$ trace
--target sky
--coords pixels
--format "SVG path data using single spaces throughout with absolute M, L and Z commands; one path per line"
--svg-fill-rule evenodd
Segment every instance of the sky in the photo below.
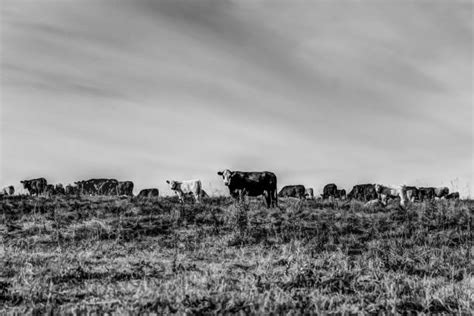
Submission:
M 142 188 L 157 187 L 163 195 L 172 194 L 164 180 L 201 179 L 204 189 L 211 194 L 227 194 L 226 189 L 216 172 L 225 169 L 248 171 L 274 171 L 279 185 L 302 184 L 321 193 L 324 184 L 333 183 L 348 190 L 357 183 L 405 184 L 423 186 L 445 186 L 474 198 L 473 34 L 472 1 L 390 1 L 208 0 L 130 1 L 98 0 L 54 1 L 0 0 L 0 185 L 17 184 L 23 179 L 44 177 L 51 183 L 69 183 L 82 179 L 108 177 L 135 182 L 135 192 Z

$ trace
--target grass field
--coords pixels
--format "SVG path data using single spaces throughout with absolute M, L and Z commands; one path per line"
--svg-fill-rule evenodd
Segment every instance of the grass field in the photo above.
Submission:
M 472 250 L 472 218 L 474 214 L 474 201 L 440 201 L 411 205 L 405 212 L 392 205 L 385 209 L 370 209 L 357 202 L 322 203 L 315 201 L 281 200 L 279 209 L 266 210 L 258 199 L 246 204 L 236 204 L 227 198 L 210 198 L 203 205 L 180 204 L 173 198 L 161 198 L 157 201 L 113 198 L 58 198 L 54 199 L 10 197 L 0 201 L 0 313 L 139 313 L 289 313 L 296 314 L 342 312 L 403 313 L 408 312 L 473 314 L 474 289 Z

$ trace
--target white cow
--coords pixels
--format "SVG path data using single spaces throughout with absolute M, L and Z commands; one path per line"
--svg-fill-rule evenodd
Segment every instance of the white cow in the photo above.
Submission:
M 178 196 L 183 204 L 185 195 L 189 194 L 193 195 L 197 203 L 200 203 L 202 187 L 201 182 L 198 178 L 193 180 L 186 180 L 182 181 L 166 180 L 170 187 L 170 189 L 174 191 Z
M 406 204 L 408 200 L 406 192 L 406 186 L 402 185 L 394 187 L 389 187 L 378 184 L 375 184 L 375 190 L 377 194 L 380 201 L 385 205 L 387 205 L 387 199 L 389 198 L 393 198 L 400 197 L 400 205 L 405 208 Z
M 15 191 L 14 187 L 10 185 L 11 186 L 7 186 L 3 188 L 2 189 L 0 192 L 0 196 L 9 196 L 14 195 Z

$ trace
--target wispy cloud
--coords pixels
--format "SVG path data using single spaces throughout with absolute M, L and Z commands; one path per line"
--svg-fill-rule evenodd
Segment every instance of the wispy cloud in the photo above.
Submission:
M 1 33 L 2 147 L 1 179 L 5 183 L 36 175 L 44 175 L 55 181 L 69 181 L 78 177 L 113 176 L 133 179 L 139 187 L 155 185 L 166 191 L 163 181 L 167 178 L 199 177 L 216 188 L 223 188 L 214 172 L 221 168 L 270 169 L 279 174 L 280 184 L 300 182 L 318 188 L 329 181 L 348 186 L 360 181 L 382 181 L 389 183 L 425 181 L 435 185 L 445 184 L 457 177 L 467 183 L 473 181 L 472 80 L 472 3 L 468 1 L 392 2 L 350 2 L 170 0 L 166 1 L 134 1 L 4 1 L 2 5 Z

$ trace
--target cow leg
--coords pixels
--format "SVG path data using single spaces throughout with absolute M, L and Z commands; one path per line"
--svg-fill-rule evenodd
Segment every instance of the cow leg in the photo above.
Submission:
M 178 191 L 177 193 L 180 203 L 184 203 L 184 195 L 183 193 Z
M 194 195 L 196 203 L 200 203 L 200 197 L 199 193 L 194 193 Z

